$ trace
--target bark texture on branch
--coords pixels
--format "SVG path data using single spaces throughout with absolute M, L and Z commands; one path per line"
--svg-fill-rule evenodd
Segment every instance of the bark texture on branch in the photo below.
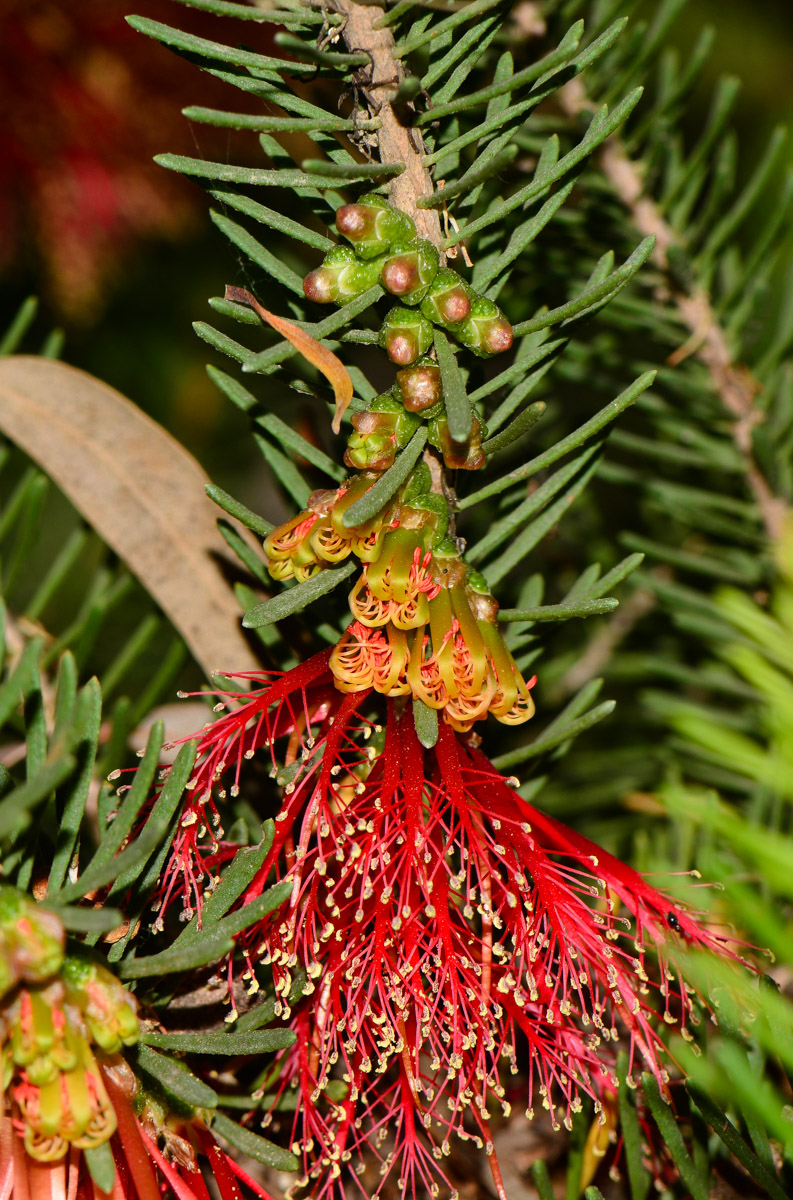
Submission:
M 753 428 L 763 420 L 763 415 L 754 401 L 762 389 L 746 367 L 734 361 L 726 335 L 713 309 L 709 295 L 700 287 L 686 293 L 673 286 L 668 251 L 680 242 L 660 209 L 645 193 L 640 166 L 629 157 L 619 139 L 613 136 L 605 142 L 600 157 L 601 167 L 639 232 L 656 238 L 653 259 L 667 277 L 673 302 L 690 335 L 687 341 L 670 356 L 669 365 L 676 366 L 691 354 L 707 368 L 714 389 L 733 420 L 731 429 L 733 441 L 745 463 L 747 481 L 760 511 L 769 538 L 779 540 L 790 509 L 784 499 L 774 494 L 755 458 L 752 435 Z M 563 105 L 572 116 L 592 107 L 581 83 L 575 80 L 562 89 Z
M 420 130 L 408 128 L 401 124 L 391 103 L 405 74 L 401 62 L 394 54 L 395 42 L 389 27 L 375 28 L 384 11 L 375 5 L 357 3 L 353 0 L 336 0 L 336 10 L 347 18 L 342 35 L 350 52 L 364 51 L 371 56 L 371 67 L 362 69 L 357 85 L 371 111 L 383 123 L 377 134 L 380 161 L 389 164 L 404 163 L 405 171 L 390 182 L 391 200 L 396 207 L 410 215 L 416 224 L 418 234 L 440 248 L 442 236 L 438 214 L 433 210 L 416 208 L 416 199 L 433 194 L 434 187 L 430 174 L 423 164 L 424 145 Z

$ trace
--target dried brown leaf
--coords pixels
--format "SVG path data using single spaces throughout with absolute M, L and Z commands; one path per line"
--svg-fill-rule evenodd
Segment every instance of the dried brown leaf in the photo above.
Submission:
M 238 605 L 214 558 L 227 558 L 225 543 L 216 528 L 214 506 L 203 491 L 208 480 L 197 462 L 171 435 L 117 391 L 82 371 L 62 363 L 38 357 L 16 356 L 0 360 L 0 431 L 18 445 L 49 475 L 102 538 L 124 561 L 171 620 L 204 670 L 247 671 L 261 667 L 241 631 Z
M 322 373 L 333 386 L 335 398 L 335 413 L 331 428 L 337 435 L 340 431 L 341 420 L 353 397 L 353 384 L 350 376 L 340 359 L 331 351 L 306 331 L 292 322 L 265 309 L 249 291 L 236 287 L 226 286 L 225 299 L 234 302 L 249 305 L 263 321 L 270 325 L 293 345 L 295 349 Z

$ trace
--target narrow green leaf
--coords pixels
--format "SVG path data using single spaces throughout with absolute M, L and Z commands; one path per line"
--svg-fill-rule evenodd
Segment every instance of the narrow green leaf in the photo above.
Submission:
M 138 32 L 178 51 L 227 64 L 278 75 L 301 75 L 312 74 L 315 69 L 312 65 L 276 58 L 229 46 L 193 35 L 151 19 L 132 15 L 126 17 L 127 23 Z
M 285 264 L 280 257 L 274 255 L 244 228 L 221 213 L 210 209 L 210 217 L 218 229 L 240 250 L 253 262 L 279 283 L 298 296 L 303 297 L 302 277 Z
M 274 527 L 271 523 L 248 508 L 215 484 L 210 483 L 204 486 L 206 493 L 217 505 L 247 528 L 262 538 L 266 537 Z
M 182 110 L 182 115 L 189 120 L 218 127 L 261 132 L 302 132 L 313 133 L 322 131 L 335 132 L 349 132 L 357 130 L 354 121 L 331 115 L 324 117 L 275 117 L 267 115 L 247 114 L 216 110 L 199 106 L 191 106 Z M 374 131 L 381 127 L 380 120 L 361 121 L 357 128 Z
M 323 570 L 309 579 L 256 606 L 245 614 L 242 625 L 246 628 L 256 629 L 284 619 L 304 609 L 307 605 L 336 588 L 357 569 L 357 561 L 348 561 L 342 567 Z
M 94 908 L 71 906 L 67 906 L 51 903 L 48 897 L 46 906 L 58 916 L 67 930 L 78 933 L 101 934 L 109 932 L 119 927 L 124 922 L 124 916 L 119 909 L 107 907 Z
M 545 340 L 546 336 L 544 331 L 537 335 L 527 337 L 521 344 L 515 360 L 511 365 L 495 375 L 484 384 L 470 394 L 469 398 L 472 403 L 476 403 L 516 379 L 521 379 L 540 362 L 564 348 L 568 343 L 568 339 Z
M 480 562 L 512 535 L 518 533 L 521 538 L 528 532 L 527 520 L 543 509 L 546 504 L 569 484 L 601 448 L 598 442 L 582 451 L 548 478 L 521 503 L 515 506 L 502 518 L 492 523 L 487 533 L 476 543 L 468 548 L 467 557 L 470 562 Z
M 332 249 L 335 244 L 330 238 L 244 195 L 231 191 L 225 191 L 218 189 L 209 189 L 209 195 L 225 207 L 238 211 L 264 225 L 267 230 L 278 232 L 312 247 L 324 253 Z
M 546 200 L 535 216 L 520 225 L 513 233 L 504 251 L 482 272 L 476 275 L 474 282 L 477 289 L 486 292 L 489 298 L 496 300 L 507 277 L 506 275 L 493 287 L 489 286 L 523 253 L 561 208 L 575 186 L 578 179 L 574 178 L 561 187 Z M 537 172 L 542 164 L 538 163 Z
M 754 1180 L 758 1184 L 775 1200 L 786 1200 L 788 1194 L 781 1186 L 777 1178 L 749 1147 L 726 1115 L 712 1100 L 705 1089 L 694 1080 L 687 1080 L 685 1084 L 688 1093 L 706 1121 L 723 1142 L 729 1152 L 734 1155 Z
M 249 1157 L 276 1170 L 293 1172 L 299 1169 L 299 1160 L 290 1152 L 278 1146 L 266 1139 L 240 1126 L 222 1113 L 216 1112 L 212 1121 L 212 1130 L 219 1134 L 233 1147 Z
M 71 901 L 112 881 L 138 857 L 141 842 L 146 840 L 146 830 L 137 840 L 136 845 L 116 857 L 124 841 L 128 837 L 149 794 L 157 768 L 164 732 L 163 722 L 155 722 L 150 731 L 144 756 L 137 769 L 131 786 L 125 797 L 113 822 L 103 837 L 90 863 L 75 883 L 69 883 L 56 894 L 59 901 Z
M 455 354 L 447 337 L 440 329 L 435 329 L 434 342 L 442 380 L 445 409 L 448 423 L 448 432 L 453 442 L 465 443 L 470 436 L 472 427 L 472 408 L 466 393 L 464 380 Z
M 234 1032 L 246 1033 L 272 1023 L 279 1015 L 283 1017 L 283 1002 L 271 997 L 238 1017 L 234 1024 Z M 288 1004 L 293 1006 L 302 996 L 307 980 L 306 972 L 300 967 L 294 970 L 292 985 L 289 992 Z
M 427 437 L 426 427 L 422 426 L 415 433 L 406 447 L 397 457 L 393 465 L 384 472 L 371 488 L 346 511 L 342 519 L 342 524 L 347 528 L 355 528 L 366 523 L 377 515 L 385 506 L 400 487 L 405 483 L 422 453 Z
M 36 317 L 38 309 L 38 298 L 30 295 L 21 305 L 0 341 L 0 356 L 12 354 L 17 350 Z
M 498 225 L 510 213 L 540 194 L 590 154 L 625 121 L 641 98 L 643 88 L 637 88 L 626 97 L 610 115 L 604 107 L 595 116 L 582 140 L 561 159 L 553 170 L 539 179 L 534 179 L 507 199 L 495 205 L 482 217 L 469 221 L 456 232 L 446 238 L 441 245 L 445 250 L 491 225 Z M 434 118 L 437 109 L 429 109 L 427 114 Z
M 69 747 L 78 765 L 76 773 L 70 778 L 58 829 L 55 851 L 49 875 L 47 895 L 58 893 L 74 856 L 93 774 L 102 717 L 102 696 L 99 682 L 94 676 L 85 686 L 78 697 L 73 729 Z
M 564 304 L 519 324 L 514 327 L 515 336 L 519 336 L 539 330 L 558 323 L 565 323 L 588 313 L 607 299 L 622 290 L 648 260 L 655 246 L 655 236 L 651 235 L 642 240 L 626 261 L 603 282 L 592 287 L 588 287 L 572 300 Z
M 166 1050 L 228 1056 L 242 1055 L 256 1055 L 275 1052 L 294 1044 L 295 1034 L 290 1029 L 278 1029 L 243 1033 L 231 1027 L 229 1032 L 203 1032 L 168 1034 L 152 1033 L 142 1034 L 140 1044 Z
M 460 24 L 472 19 L 482 13 L 487 12 L 501 4 L 503 0 L 470 0 L 469 3 L 448 17 L 430 26 L 430 28 L 419 33 L 413 33 L 397 43 L 394 56 L 400 59 L 404 58 L 429 41 L 436 41 L 445 36 Z
M 555 1194 L 546 1163 L 543 1159 L 536 1159 L 532 1165 L 531 1172 L 538 1195 L 538 1200 L 555 1200 Z
M 308 187 L 319 188 L 335 188 L 338 184 L 339 177 L 328 170 L 321 176 L 317 174 L 309 174 L 301 170 L 285 168 L 275 169 L 237 166 L 227 163 L 217 163 L 169 153 L 154 155 L 154 161 L 165 169 L 190 176 L 249 186 L 286 188 L 291 189 Z M 364 180 L 369 175 L 365 172 L 352 176 Z M 326 167 L 334 167 L 333 163 L 326 163 Z
M 232 905 L 248 887 L 261 868 L 272 846 L 274 835 L 274 824 L 271 819 L 262 826 L 264 835 L 261 842 L 255 846 L 239 850 L 211 894 L 204 900 L 199 926 L 198 914 L 179 937 L 178 942 L 183 943 L 193 937 L 200 936 L 224 916 Z
M 459 501 L 458 506 L 461 510 L 470 507 L 484 499 L 508 489 L 518 482 L 530 477 L 555 462 L 570 450 L 575 449 L 594 436 L 628 407 L 653 384 L 656 372 L 651 371 L 644 374 L 587 422 L 548 450 L 501 478 Z
M 116 874 L 111 896 L 124 893 L 140 877 L 153 850 L 167 841 L 167 832 L 181 802 L 185 787 L 191 776 L 195 759 L 197 744 L 194 740 L 182 746 L 175 761 L 169 770 L 162 788 L 148 817 L 143 831 L 124 852 L 129 865 Z M 164 844 L 160 853 L 167 853 L 169 846 Z
M 267 439 L 255 432 L 254 439 L 278 481 L 294 502 L 298 509 L 304 509 L 313 490 L 303 476 L 299 468 Z
M 500 621 L 511 622 L 555 622 L 604 614 L 615 610 L 620 605 L 616 598 L 604 598 L 602 599 L 585 600 L 572 604 L 561 604 L 522 609 L 501 609 L 498 615 Z
M 347 53 L 323 50 L 304 40 L 288 33 L 278 32 L 274 38 L 276 45 L 287 50 L 298 58 L 328 69 L 336 69 L 369 66 L 372 58 L 366 53 Z
M 416 734 L 420 743 L 427 749 L 431 749 L 436 745 L 438 738 L 438 714 L 436 710 L 430 707 L 418 698 L 413 698 L 413 717 Z
M 97 1188 L 102 1192 L 109 1195 L 113 1193 L 116 1176 L 115 1162 L 109 1142 L 83 1149 L 82 1154 L 90 1175 Z
M 503 430 L 483 443 L 483 448 L 488 456 L 492 456 L 505 449 L 526 434 L 542 416 L 548 406 L 542 401 L 537 401 L 526 409 Z
M 547 731 L 530 743 L 494 759 L 492 764 L 499 770 L 504 770 L 550 751 L 580 735 L 610 715 L 616 707 L 616 701 L 610 700 L 602 703 L 587 713 L 551 734 Z
M 263 23 L 270 22 L 285 26 L 298 25 L 321 24 L 323 19 L 321 12 L 305 6 L 280 10 L 269 7 L 258 6 L 254 7 L 229 0 L 175 0 L 185 6 L 217 15 Z
M 419 197 L 416 202 L 417 208 L 424 209 L 441 207 L 449 201 L 467 194 L 484 181 L 503 170 L 513 162 L 519 151 L 517 145 L 509 145 L 499 153 L 484 161 L 479 157 L 475 164 L 458 179 L 433 192 L 430 196 Z
M 12 673 L 0 689 L 0 727 L 6 723 L 13 712 L 20 707 L 28 694 L 38 686 L 39 674 L 38 666 L 44 646 L 44 638 L 35 636 L 27 643 Z
M 423 125 L 435 121 L 464 109 L 468 112 L 476 106 L 484 104 L 496 97 L 513 91 L 566 64 L 571 60 L 584 29 L 584 21 L 579 21 L 569 30 L 556 49 L 534 63 L 504 80 L 469 93 L 458 100 L 436 105 L 416 117 L 416 124 Z
M 30 824 L 30 809 L 35 809 L 37 804 L 42 804 L 53 790 L 67 780 L 77 766 L 77 760 L 71 755 L 64 755 L 42 768 L 35 776 L 17 787 L 0 801 L 0 838 L 4 838 L 20 825 Z
M 183 1062 L 157 1052 L 146 1045 L 138 1043 L 133 1053 L 139 1067 L 153 1078 L 168 1092 L 191 1107 L 214 1108 L 218 1102 L 218 1097 L 215 1091 L 196 1077 Z
M 231 953 L 234 948 L 233 938 L 225 931 L 214 931 L 198 939 L 146 957 L 128 957 L 119 962 L 118 973 L 122 979 L 134 979 L 185 972 L 216 962 Z
M 345 467 L 339 464 L 315 445 L 303 437 L 284 421 L 271 412 L 257 419 L 258 426 L 269 433 L 283 446 L 306 460 L 338 483 L 345 478 L 348 472 Z
M 650 1174 L 644 1169 L 642 1142 L 643 1138 L 635 1105 L 626 1082 L 628 1062 L 626 1053 L 622 1052 L 618 1057 L 617 1068 L 619 1082 L 618 1101 L 620 1125 L 624 1141 L 626 1166 L 630 1188 L 631 1200 L 646 1200 L 651 1181 Z
M 247 570 L 263 586 L 269 588 L 270 584 L 270 578 L 264 558 L 257 553 L 235 527 L 221 518 L 217 523 L 218 530 L 232 551 Z
M 232 936 L 241 932 L 260 921 L 266 916 L 285 903 L 290 897 L 293 887 L 292 881 L 287 879 L 270 887 L 266 892 L 220 920 L 214 926 L 212 936 L 223 933 Z
M 686 1149 L 682 1134 L 676 1118 L 670 1107 L 662 1099 L 657 1081 L 653 1075 L 647 1072 L 642 1075 L 642 1085 L 645 1097 L 656 1124 L 680 1174 L 681 1179 L 691 1194 L 693 1200 L 708 1200 L 709 1190 L 706 1182 L 701 1179 Z

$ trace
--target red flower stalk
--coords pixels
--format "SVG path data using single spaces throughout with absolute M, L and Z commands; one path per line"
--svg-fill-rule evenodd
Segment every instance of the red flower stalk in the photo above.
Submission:
M 494 1103 L 510 1108 L 502 1073 L 525 1071 L 528 1116 L 537 1102 L 567 1126 L 587 1095 L 599 1111 L 602 1089 L 615 1086 L 616 1041 L 628 1039 L 631 1070 L 637 1055 L 665 1086 L 656 1016 L 685 1028 L 693 1016 L 690 990 L 671 973 L 675 940 L 723 951 L 722 941 L 615 857 L 526 803 L 475 746 L 442 722 L 436 747 L 426 751 L 417 740 L 409 701 L 388 700 L 385 731 L 362 716 L 374 697 L 367 691 L 339 695 L 328 672 L 329 650 L 265 686 L 206 732 L 169 889 L 182 872 L 193 895 L 199 872 L 219 859 L 200 861 L 199 843 L 187 837 L 203 817 L 223 769 L 231 769 L 237 787 L 241 760 L 265 746 L 274 759 L 274 740 L 286 739 L 286 763 L 293 771 L 278 818 L 273 847 L 242 903 L 260 894 L 273 874 L 294 884 L 288 904 L 241 938 L 247 958 L 271 963 L 283 1018 L 290 1018 L 298 1040 L 282 1057 L 281 1093 L 298 1090 L 292 1138 L 316 1197 L 341 1192 L 374 1155 L 384 1178 L 395 1169 L 403 1192 L 436 1191 L 451 1135 L 477 1139 L 492 1156 L 488 1114 Z M 296 968 L 304 967 L 310 983 L 292 1013 L 286 1001 Z M 335 1099 L 341 1082 L 347 1087 L 345 1099 Z

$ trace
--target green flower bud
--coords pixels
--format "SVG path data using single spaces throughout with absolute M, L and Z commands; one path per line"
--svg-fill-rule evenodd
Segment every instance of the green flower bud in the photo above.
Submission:
M 438 251 L 431 242 L 424 239 L 417 239 L 409 243 L 395 245 L 386 259 L 381 271 L 381 281 L 384 288 L 392 294 L 400 297 L 404 303 L 412 305 L 418 304 L 426 294 L 438 271 L 439 261 Z
M 511 325 L 495 303 L 483 297 L 478 297 L 473 303 L 470 316 L 454 333 L 459 341 L 478 356 L 485 357 L 509 350 L 513 341 L 513 333 Z
M 380 334 L 380 343 L 386 351 L 390 359 L 401 366 L 408 366 L 426 353 L 433 341 L 432 327 L 428 320 L 418 311 L 402 307 L 395 307 L 386 315 Z
M 378 282 L 381 265 L 380 261 L 361 262 L 351 248 L 339 246 L 330 251 L 325 257 L 322 265 L 307 275 L 303 282 L 303 289 L 307 298 L 318 303 L 342 303 L 364 292 Z
M 382 394 L 376 398 L 365 412 L 353 414 L 352 423 L 355 431 L 348 440 L 345 461 L 347 465 L 356 469 L 383 470 L 392 465 L 396 451 L 404 447 L 420 424 L 420 420 L 406 412 L 400 401 L 388 394 Z
M 481 572 L 474 570 L 469 567 L 467 571 L 466 580 L 466 584 L 471 590 L 480 595 L 490 595 L 490 590 L 485 577 Z
M 442 386 L 440 370 L 437 364 L 429 360 L 397 372 L 396 379 L 406 409 L 410 412 L 424 412 L 442 399 Z
M 397 243 L 410 241 L 416 234 L 415 224 L 408 215 L 392 207 L 384 197 L 376 194 L 362 196 L 358 203 L 343 206 L 336 211 L 336 226 L 339 234 L 352 243 L 359 258 L 370 259 L 380 255 Z
M 78 1008 L 95 1043 L 108 1053 L 117 1053 L 123 1045 L 131 1045 L 138 1041 L 139 1033 L 136 1002 L 132 994 L 105 968 L 86 957 L 74 955 L 65 959 L 62 971 L 67 1001 Z
M 454 329 L 470 315 L 475 294 L 467 283 L 455 271 L 445 268 L 437 273 L 426 295 L 421 303 L 421 310 L 426 318 L 436 324 Z
M 54 974 L 63 962 L 64 933 L 63 926 L 55 914 L 40 906 L 32 899 L 12 887 L 4 885 L 0 887 L 0 997 L 22 979 L 28 982 L 42 982 Z

